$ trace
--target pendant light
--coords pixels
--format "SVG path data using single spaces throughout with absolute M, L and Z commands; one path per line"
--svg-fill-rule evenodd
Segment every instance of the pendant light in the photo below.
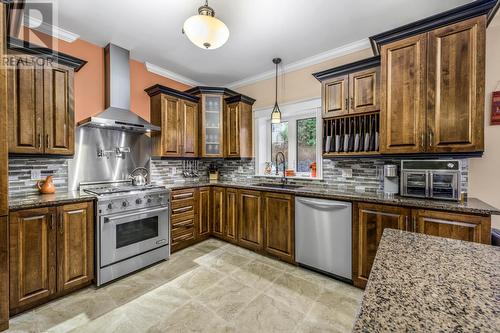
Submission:
M 278 66 L 281 62 L 281 58 L 274 58 L 272 61 L 276 66 L 275 89 L 275 104 L 272 111 L 271 116 L 271 122 L 274 124 L 281 123 L 281 112 L 279 108 L 277 100 L 278 86 Z
M 206 49 L 217 49 L 227 42 L 229 35 L 229 31 L 226 25 L 220 20 L 215 17 L 215 12 L 212 8 L 208 6 L 208 0 L 206 0 L 204 5 L 198 8 L 198 15 L 190 16 L 184 23 L 182 31 L 192 43 L 201 48 Z

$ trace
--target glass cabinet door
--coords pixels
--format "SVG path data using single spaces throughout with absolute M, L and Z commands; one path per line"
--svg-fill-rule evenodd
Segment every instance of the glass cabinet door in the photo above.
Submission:
M 430 192 L 431 197 L 439 199 L 453 199 L 457 198 L 458 178 L 457 174 L 445 173 L 432 173 L 431 176 L 431 182 L 432 180 Z
M 205 95 L 203 98 L 203 146 L 202 148 L 203 156 L 214 156 L 221 157 L 223 154 L 223 147 L 222 143 L 223 137 L 223 128 L 222 124 L 223 116 L 223 109 L 222 96 L 214 95 Z
M 407 172 L 409 173 L 403 173 L 404 180 L 403 178 L 404 185 L 403 189 L 404 195 L 416 196 L 419 197 L 427 197 L 427 172 Z

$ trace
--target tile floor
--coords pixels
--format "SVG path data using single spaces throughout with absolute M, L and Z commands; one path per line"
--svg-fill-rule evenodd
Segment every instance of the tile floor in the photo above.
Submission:
M 169 261 L 159 264 L 99 289 L 91 287 L 12 318 L 9 332 L 251 332 L 350 332 L 362 297 L 362 291 L 351 286 L 315 273 L 265 257 L 221 241 L 211 239 L 174 254 Z

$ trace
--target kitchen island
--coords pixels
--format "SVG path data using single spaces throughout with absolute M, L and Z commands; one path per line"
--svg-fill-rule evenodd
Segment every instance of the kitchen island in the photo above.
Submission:
M 500 325 L 500 248 L 486 245 L 449 239 L 390 229 L 385 229 L 368 282 L 359 314 L 353 332 L 411 331 L 416 332 L 498 332 Z

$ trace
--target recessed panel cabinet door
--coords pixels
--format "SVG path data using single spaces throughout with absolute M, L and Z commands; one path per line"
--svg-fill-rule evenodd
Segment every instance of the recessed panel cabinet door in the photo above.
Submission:
M 9 67 L 7 75 L 8 99 L 7 98 L 8 108 L 9 144 L 9 153 L 40 154 L 44 153 L 43 129 L 44 125 L 43 112 L 43 71 L 42 67 L 38 66 L 28 57 L 22 57 L 20 56 L 16 58 L 16 66 Z
M 211 200 L 210 196 L 211 190 L 209 187 L 199 188 L 198 197 L 198 221 L 197 236 L 202 237 L 209 236 L 211 230 L 210 226 L 211 220 L 211 216 L 210 218 L 211 212 L 210 207 L 211 205 L 210 200 Z
M 198 157 L 198 140 L 199 142 L 198 133 L 198 104 L 186 101 L 182 101 L 182 137 L 183 139 L 181 144 L 182 146 L 182 156 L 187 157 Z
M 489 244 L 491 243 L 491 221 L 490 217 L 477 216 L 426 210 L 413 210 L 413 217 L 415 220 L 415 232 L 436 236 L 461 240 Z
M 44 138 L 45 154 L 74 155 L 74 105 L 73 78 L 74 74 L 71 68 L 61 65 L 53 66 L 46 66 L 44 69 L 44 120 L 45 130 Z
M 240 157 L 240 118 L 239 120 L 240 108 L 239 103 L 232 103 L 227 106 L 226 119 L 226 142 L 227 156 L 232 157 Z
M 10 303 L 11 313 L 17 313 L 39 301 L 47 298 L 56 292 L 56 214 L 55 209 L 41 208 L 10 213 Z
M 213 234 L 219 237 L 223 237 L 224 232 L 225 216 L 225 188 L 215 187 L 214 186 L 212 195 L 213 201 L 213 209 L 212 230 Z
M 362 71 L 350 74 L 349 77 L 349 90 L 350 100 L 349 113 L 356 113 L 371 112 L 380 110 L 380 98 L 379 94 L 380 88 L 380 67 L 372 68 Z
M 94 232 L 93 203 L 89 202 L 75 204 L 58 207 L 59 213 L 57 231 L 57 247 L 58 269 L 58 291 L 65 291 L 77 288 L 88 283 L 93 280 L 94 272 Z
M 162 156 L 166 156 L 177 157 L 182 155 L 181 149 L 182 133 L 180 129 L 181 121 L 181 101 L 177 98 L 166 96 L 162 96 L 162 118 L 161 122 L 162 126 Z
M 349 79 L 347 75 L 338 77 L 327 80 L 322 83 L 323 118 L 331 117 L 343 115 L 348 113 L 348 106 L 349 102 L 348 91 L 348 87 Z
M 233 242 L 237 242 L 238 224 L 238 192 L 236 189 L 228 188 L 226 190 L 226 204 L 225 206 L 226 210 L 226 214 L 224 232 L 224 238 L 229 241 Z
M 385 228 L 405 230 L 409 230 L 409 217 L 411 213 L 409 209 L 392 206 L 359 203 L 355 212 L 353 228 L 353 281 L 355 286 L 363 288 L 365 287 L 374 261 L 378 246 Z
M 425 151 L 424 138 L 426 131 L 426 80 L 427 34 L 422 34 L 383 45 L 381 49 L 381 140 L 380 149 L 381 153 L 416 153 Z
M 486 17 L 482 16 L 441 28 L 429 33 L 428 93 L 429 127 L 428 139 L 429 141 L 428 150 L 432 152 L 446 152 L 479 151 L 484 150 L 483 126 L 484 114 L 485 39 L 485 31 Z
M 293 196 L 289 195 L 273 193 L 264 193 L 264 208 L 265 242 L 265 251 L 272 255 L 276 256 L 285 261 L 292 263 L 294 262 L 294 201 Z
M 240 190 L 239 193 L 239 226 L 238 241 L 241 246 L 256 250 L 262 249 L 263 245 L 262 215 L 261 211 L 262 207 L 262 202 L 261 193 L 257 191 Z

